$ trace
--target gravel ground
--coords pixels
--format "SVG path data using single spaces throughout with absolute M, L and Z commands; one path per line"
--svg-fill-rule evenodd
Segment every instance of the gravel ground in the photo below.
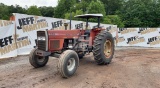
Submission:
M 50 57 L 49 61 L 45 67 L 40 68 L 36 69 L 32 67 L 29 63 L 29 61 L 28 56 L 21 56 L 14 58 L 1 59 L 0 62 L 0 87 L 3 88 L 160 88 L 160 48 L 151 48 L 129 47 L 116 47 L 115 54 L 111 64 L 102 66 L 97 65 L 94 59 L 92 54 L 86 56 L 82 59 L 80 61 L 80 65 L 74 76 L 68 79 L 65 79 L 61 77 L 57 70 L 57 66 L 58 58 L 56 58 Z

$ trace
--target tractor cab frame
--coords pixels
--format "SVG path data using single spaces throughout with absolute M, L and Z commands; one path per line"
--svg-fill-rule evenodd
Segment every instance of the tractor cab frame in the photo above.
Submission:
M 86 19 L 86 24 L 85 29 L 81 29 L 86 31 L 85 32 L 84 34 L 86 35 L 90 35 L 91 30 L 97 28 L 103 28 L 101 27 L 100 26 L 100 18 L 104 16 L 101 14 L 86 14 L 82 15 L 78 15 L 73 17 L 78 18 Z M 89 19 L 93 19 L 91 18 L 97 18 L 97 22 L 98 24 L 93 28 L 92 29 L 88 29 L 89 23 Z
M 90 18 L 97 18 L 98 22 L 97 28 L 98 27 L 99 29 L 100 25 L 100 18 L 104 16 L 101 14 L 85 14 L 83 15 L 78 15 L 74 17 L 77 18 L 85 18 L 86 20 L 86 29 L 88 27 L 88 23 Z

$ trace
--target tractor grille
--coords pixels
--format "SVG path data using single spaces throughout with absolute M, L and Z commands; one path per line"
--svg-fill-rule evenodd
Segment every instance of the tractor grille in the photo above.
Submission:
M 45 31 L 37 31 L 37 36 L 45 36 Z
M 37 45 L 39 50 L 47 51 L 46 50 L 46 40 L 37 40 Z M 37 31 L 37 37 L 45 37 L 46 39 L 45 31 Z
M 50 43 L 50 48 L 53 49 L 59 49 L 60 47 L 60 40 L 51 40 Z

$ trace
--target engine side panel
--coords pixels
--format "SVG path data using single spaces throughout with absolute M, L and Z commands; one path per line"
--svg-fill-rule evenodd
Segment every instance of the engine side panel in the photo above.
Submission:
M 48 30 L 48 36 L 49 46 L 48 44 L 49 51 L 53 52 L 54 51 L 59 51 L 63 49 L 64 41 L 65 39 L 69 39 L 78 38 L 79 36 L 84 34 L 84 30 Z
M 64 39 L 49 39 L 49 51 L 53 52 L 51 51 L 57 51 L 62 49 L 63 47 Z
M 48 35 L 49 39 L 67 39 L 77 37 L 84 34 L 84 30 L 48 30 Z

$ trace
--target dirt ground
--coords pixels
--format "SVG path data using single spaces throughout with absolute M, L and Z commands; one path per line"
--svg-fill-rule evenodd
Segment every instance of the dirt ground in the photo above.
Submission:
M 80 65 L 75 75 L 68 79 L 61 78 L 61 77 L 57 70 L 57 65 L 58 59 L 56 58 L 50 57 L 48 64 L 44 67 L 36 69 L 32 67 L 29 63 L 28 56 L 20 56 L 16 58 L 12 58 L 1 60 L 0 61 L 0 87 L 3 88 L 160 88 L 160 49 L 146 48 L 116 48 L 114 57 L 111 64 L 103 66 L 101 66 L 97 65 L 93 58 L 92 54 L 89 55 L 80 60 Z

